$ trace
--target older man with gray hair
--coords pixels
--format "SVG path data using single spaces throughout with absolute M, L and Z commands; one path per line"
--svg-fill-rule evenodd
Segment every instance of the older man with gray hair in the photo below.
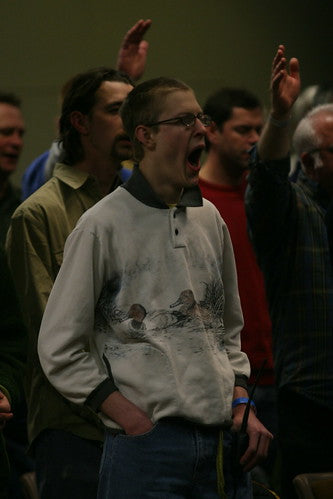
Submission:
M 312 109 L 300 122 L 295 131 L 293 142 L 294 148 L 301 161 L 302 167 L 306 175 L 312 180 L 316 182 L 326 191 L 333 195 L 333 104 L 323 104 Z
M 291 59 L 288 75 L 284 47 L 280 45 L 272 78 L 272 112 L 258 144 L 259 161 L 254 165 L 251 171 L 247 196 L 247 212 L 250 230 L 260 266 L 263 270 L 273 327 L 273 349 L 278 390 L 279 436 L 282 459 L 282 498 L 287 499 L 296 497 L 292 482 L 293 477 L 300 473 L 329 471 L 333 461 L 333 334 L 333 273 L 329 241 L 330 214 L 333 196 L 333 105 L 325 105 L 312 110 L 300 123 L 295 133 L 295 146 L 302 163 L 302 169 L 295 183 L 289 181 L 289 138 L 288 125 L 291 109 L 300 89 L 298 63 L 296 59 Z

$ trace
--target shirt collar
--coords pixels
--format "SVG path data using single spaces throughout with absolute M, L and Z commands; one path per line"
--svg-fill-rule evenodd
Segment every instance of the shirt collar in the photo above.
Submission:
M 62 163 L 57 163 L 55 167 L 53 175 L 70 187 L 75 190 L 79 189 L 85 184 L 89 182 L 97 185 L 96 179 L 91 175 L 78 169 L 73 166 Z M 111 188 L 111 193 L 117 187 L 123 183 L 118 173 Z
M 305 190 L 309 196 L 313 198 L 322 208 L 326 209 L 330 201 L 330 196 L 325 190 L 321 188 L 319 184 L 311 179 L 301 170 L 298 175 L 296 183 L 297 184 L 302 186 L 303 190 Z
M 53 176 L 54 176 L 75 190 L 81 188 L 86 181 L 90 178 L 89 174 L 78 169 L 70 165 L 65 164 L 61 163 L 57 163 L 54 170 Z
M 141 202 L 153 208 L 169 209 L 168 205 L 157 196 L 137 165 L 133 168 L 133 174 L 126 183 L 122 185 L 128 192 Z M 196 187 L 184 189 L 182 196 L 177 205 L 177 207 L 198 207 L 203 205 L 201 192 L 198 186 L 194 186 Z

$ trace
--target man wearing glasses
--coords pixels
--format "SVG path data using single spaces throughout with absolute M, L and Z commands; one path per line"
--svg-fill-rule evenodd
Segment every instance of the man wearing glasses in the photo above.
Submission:
M 211 121 L 202 111 L 192 90 L 185 84 L 174 79 L 158 78 L 138 85 L 127 97 L 120 111 L 125 129 L 132 140 L 138 165 L 129 181 L 85 213 L 66 243 L 64 261 L 47 305 L 40 333 L 39 352 L 42 365 L 49 380 L 65 397 L 98 413 L 107 430 L 99 486 L 99 498 L 148 497 L 218 497 L 222 487 L 221 468 L 216 466 L 221 446 L 220 435 L 223 428 L 239 429 L 248 398 L 246 383 L 249 373 L 248 359 L 240 349 L 240 331 L 243 326 L 232 247 L 226 226 L 213 204 L 202 199 L 198 186 L 201 154 L 207 127 Z M 247 471 L 266 455 L 272 435 L 265 429 L 251 408 L 248 423 L 249 444 L 239 457 L 243 469 Z M 132 314 L 134 310 L 141 310 L 140 320 Z

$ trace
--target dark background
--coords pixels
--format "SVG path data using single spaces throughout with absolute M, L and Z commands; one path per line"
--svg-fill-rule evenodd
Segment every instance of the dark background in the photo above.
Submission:
M 140 18 L 152 18 L 153 24 L 146 38 L 151 43 L 145 79 L 161 75 L 177 77 L 193 87 L 201 104 L 209 94 L 221 85 L 245 86 L 257 94 L 266 106 L 270 103 L 268 88 L 271 62 L 279 42 L 286 45 L 288 57 L 297 56 L 301 64 L 303 86 L 333 80 L 332 62 L 333 48 L 333 1 L 285 0 L 274 2 L 267 0 L 250 1 L 244 0 L 120 0 L 116 2 L 112 0 L 1 0 L 0 17 L 0 44 L 1 89 L 14 91 L 22 97 L 27 130 L 24 151 L 14 181 L 19 182 L 23 170 L 32 159 L 48 148 L 56 132 L 55 122 L 58 111 L 58 96 L 61 85 L 76 72 L 104 64 L 114 66 L 120 42 L 125 32 Z

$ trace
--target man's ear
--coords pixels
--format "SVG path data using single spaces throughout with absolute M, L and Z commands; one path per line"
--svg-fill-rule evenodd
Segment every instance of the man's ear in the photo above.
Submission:
M 308 152 L 303 152 L 300 156 L 301 161 L 305 169 L 305 171 L 308 177 L 313 180 L 317 180 L 316 179 L 315 161 L 312 154 Z
M 87 135 L 89 130 L 89 121 L 88 117 L 79 111 L 73 111 L 70 116 L 70 120 L 73 127 L 82 135 Z
M 213 144 L 218 132 L 218 128 L 215 122 L 213 122 L 207 127 L 206 128 L 206 137 L 208 141 L 209 142 Z
M 153 150 L 155 147 L 155 142 L 154 135 L 152 132 L 151 128 L 144 125 L 138 125 L 136 128 L 135 132 L 135 136 L 138 141 L 145 147 L 150 150 Z

